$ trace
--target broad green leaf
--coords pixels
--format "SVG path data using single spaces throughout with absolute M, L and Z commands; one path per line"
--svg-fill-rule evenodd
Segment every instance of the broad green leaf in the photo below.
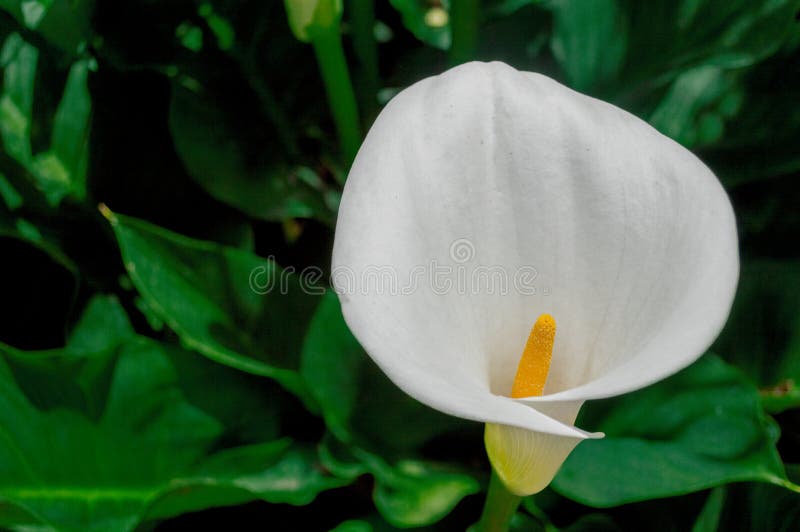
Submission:
M 299 444 L 290 447 L 288 440 L 239 447 L 217 453 L 204 461 L 184 478 L 172 482 L 175 488 L 162 494 L 147 511 L 147 518 L 169 517 L 214 506 L 238 504 L 258 499 L 277 504 L 282 503 L 302 506 L 311 503 L 320 492 L 345 486 L 351 482 L 352 478 L 337 478 L 323 472 L 316 451 Z
M 266 220 L 281 220 L 289 218 L 317 218 L 329 224 L 332 220 L 332 213 L 338 204 L 337 194 L 309 169 L 294 169 L 274 157 L 280 148 L 271 146 L 264 124 L 255 123 L 252 116 L 236 117 L 222 98 L 216 98 L 202 88 L 190 89 L 177 85 L 173 88 L 169 123 L 177 152 L 190 174 L 211 196 L 255 218 Z
M 626 20 L 617 0 L 560 0 L 553 3 L 554 11 L 554 27 L 551 44 L 554 56 L 564 71 L 571 86 L 582 91 L 603 86 L 616 77 L 622 66 L 626 56 L 628 31 Z
M 673 377 L 647 388 L 619 398 L 587 404 L 582 415 L 584 429 L 605 431 L 605 439 L 582 442 L 569 457 L 553 482 L 554 489 L 563 495 L 589 506 L 608 507 L 643 500 L 684 494 L 731 482 L 750 480 L 766 482 L 798 489 L 788 481 L 774 445 L 777 438 L 777 427 L 762 412 L 757 391 L 744 375 L 714 356 L 709 355 Z
M 307 446 L 280 440 L 224 449 L 208 456 L 209 451 L 217 448 L 226 429 L 213 414 L 206 413 L 184 390 L 202 388 L 214 401 L 233 400 L 242 408 L 258 406 L 232 392 L 224 375 L 234 372 L 218 365 L 217 380 L 197 379 L 195 374 L 178 376 L 180 369 L 173 364 L 175 349 L 132 334 L 119 303 L 109 296 L 92 300 L 64 349 L 29 353 L 0 345 L 0 457 L 0 526 L 19 527 L 36 523 L 58 530 L 131 530 L 144 520 L 167 517 L 214 506 L 242 503 L 257 499 L 275 503 L 308 504 L 319 492 L 348 484 L 353 477 L 334 477 L 324 471 L 316 452 Z
M 350 423 L 357 405 L 359 389 L 359 377 L 360 369 L 366 362 L 363 350 L 344 323 L 338 299 L 333 292 L 328 292 L 316 311 L 310 323 L 303 345 L 301 363 L 301 374 L 306 381 L 320 408 L 329 430 L 342 441 L 349 441 L 353 438 Z
M 225 428 L 224 438 L 230 442 L 253 443 L 274 440 L 279 436 L 279 402 L 271 395 L 261 379 L 218 364 L 207 358 L 171 345 L 162 344 L 160 347 L 169 358 L 176 372 L 179 386 L 189 402 L 218 420 Z M 64 351 L 75 357 L 110 350 L 121 342 L 132 339 L 135 335 L 126 313 L 114 296 L 95 296 L 84 309 L 81 318 L 72 330 Z
M 59 397 L 59 404 L 35 405 L 16 387 L 20 367 L 13 374 L 5 363 L 0 361 L 0 381 L 2 388 L 0 422 L 6 437 L 0 444 L 0 498 L 25 511 L 23 524 L 32 516 L 55 530 L 131 530 L 144 519 L 166 517 L 213 506 L 236 504 L 256 499 L 277 503 L 307 504 L 321 491 L 345 485 L 350 481 L 322 473 L 314 451 L 299 446 L 289 449 L 287 441 L 236 447 L 204 458 L 222 432 L 217 421 L 186 401 L 177 386 L 177 378 L 167 358 L 154 342 L 139 340 L 123 345 L 115 357 L 104 359 L 112 364 L 111 382 L 100 415 L 79 409 L 59 393 L 51 393 L 51 401 Z M 54 379 L 44 380 L 47 368 L 40 362 L 39 382 L 55 392 Z M 0 525 L 12 526 L 20 524 L 12 514 L 0 513 Z M 51 368 L 63 378 L 67 374 L 58 363 Z M 29 363 L 16 357 L 12 360 L 21 367 Z M 96 372 L 92 369 L 78 373 L 84 376 Z
M 322 463 L 337 476 L 354 476 L 371 473 L 375 480 L 373 499 L 378 511 L 391 525 L 403 528 L 427 526 L 441 520 L 465 497 L 480 491 L 480 485 L 474 477 L 451 466 L 418 460 L 401 460 L 391 465 L 378 455 L 357 447 L 344 448 L 329 440 L 321 452 Z
M 338 298 L 330 290 L 320 304 L 306 334 L 302 352 L 301 373 L 321 410 L 329 429 L 339 439 L 346 442 L 353 441 L 396 452 L 409 452 L 438 435 L 469 425 L 465 421 L 439 413 L 414 400 L 399 390 L 375 365 L 367 356 L 345 324 Z M 408 430 L 407 422 L 410 418 L 414 420 L 413 430 Z
M 122 349 L 117 358 L 101 417 L 95 421 L 84 412 L 74 409 L 75 405 L 36 407 L 17 386 L 14 374 L 6 361 L 0 361 L 0 423 L 4 436 L 0 443 L 0 498 L 16 505 L 50 527 L 61 530 L 131 530 L 149 502 L 169 486 L 171 479 L 192 467 L 204 456 L 219 433 L 220 428 L 214 420 L 184 401 L 174 385 L 175 377 L 165 355 L 144 344 L 132 344 Z M 16 525 L 0 515 L 0 525 L 11 526 Z
M 390 0 L 391 5 L 401 14 L 404 26 L 420 40 L 433 47 L 444 50 L 449 49 L 452 40 L 448 10 L 449 2 L 444 2 L 439 6 L 423 0 Z
M 259 377 L 221 365 L 195 352 L 182 349 L 175 346 L 164 346 L 177 373 L 180 387 L 190 402 L 218 420 L 225 428 L 225 437 L 227 441 L 247 444 L 273 440 L 279 437 L 281 421 L 279 411 L 286 401 L 275 396 L 274 390 Z
M 114 214 L 105 209 L 104 213 L 111 222 L 130 278 L 147 304 L 181 339 L 184 344 L 216 361 L 247 372 L 272 378 L 312 406 L 305 385 L 298 373 L 302 336 L 318 300 L 301 286 L 298 276 L 282 269 L 273 262 L 243 251 L 185 237 L 136 219 Z

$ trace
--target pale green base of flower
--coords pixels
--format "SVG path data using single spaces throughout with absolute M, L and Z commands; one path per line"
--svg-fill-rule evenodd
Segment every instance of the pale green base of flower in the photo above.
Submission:
M 532 431 L 510 426 L 487 423 L 484 437 L 486 449 L 494 471 L 510 492 L 520 496 L 530 495 L 539 492 L 549 484 L 569 454 L 582 439 L 572 438 Z

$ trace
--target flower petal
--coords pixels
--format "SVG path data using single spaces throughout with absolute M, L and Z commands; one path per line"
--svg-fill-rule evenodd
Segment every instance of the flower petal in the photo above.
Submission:
M 355 161 L 342 197 L 333 256 L 333 279 L 350 329 L 389 377 L 410 395 L 436 408 L 460 417 L 567 435 L 585 434 L 506 397 L 530 327 L 538 314 L 550 313 L 559 325 L 544 397 L 525 400 L 541 411 L 543 402 L 603 397 L 643 386 L 688 365 L 710 345 L 727 317 L 739 272 L 735 222 L 729 200 L 713 174 L 692 154 L 635 117 L 615 107 L 577 93 L 545 77 L 517 71 L 501 63 L 470 63 L 418 83 L 396 96 L 377 119 Z

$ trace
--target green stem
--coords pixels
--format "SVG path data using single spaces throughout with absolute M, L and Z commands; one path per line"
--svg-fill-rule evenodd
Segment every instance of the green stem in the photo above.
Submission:
M 360 146 L 361 140 L 361 135 L 356 100 L 345 57 L 338 24 L 324 27 L 317 27 L 309 31 L 326 90 L 329 106 L 331 110 L 347 166 L 351 164 Z
M 450 50 L 450 65 L 457 65 L 474 59 L 477 47 L 478 31 L 478 23 L 480 11 L 480 0 L 459 0 L 452 3 L 450 11 L 450 20 L 452 36 L 452 42 Z
M 475 528 L 475 532 L 507 532 L 511 519 L 515 513 L 521 501 L 521 497 L 510 492 L 505 486 L 494 471 L 492 471 L 488 492 L 482 516 Z
M 785 381 L 770 389 L 762 390 L 760 392 L 762 406 L 767 413 L 772 414 L 777 414 L 790 409 L 800 407 L 800 388 L 796 387 L 793 381 Z
M 350 14 L 353 47 L 359 64 L 359 69 L 357 73 L 357 88 L 360 94 L 361 107 L 363 114 L 362 119 L 366 121 L 370 120 L 377 109 L 377 93 L 379 86 L 379 74 L 377 45 L 374 34 L 375 19 L 374 0 L 350 0 L 349 8 L 346 12 Z

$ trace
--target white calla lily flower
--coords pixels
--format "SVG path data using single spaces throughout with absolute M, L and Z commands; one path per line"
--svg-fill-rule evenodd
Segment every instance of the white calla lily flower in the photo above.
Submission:
M 350 329 L 377 364 L 401 389 L 421 402 L 448 414 L 487 423 L 486 446 L 494 469 L 511 492 L 522 496 L 545 488 L 573 448 L 583 439 L 603 436 L 586 433 L 573 425 L 582 403 L 642 388 L 689 365 L 708 348 L 725 323 L 734 295 L 739 268 L 736 226 L 731 204 L 719 181 L 694 155 L 641 120 L 613 105 L 579 94 L 542 75 L 517 71 L 503 63 L 469 63 L 419 82 L 398 94 L 379 116 L 358 153 L 343 194 L 335 237 L 332 278 Z

